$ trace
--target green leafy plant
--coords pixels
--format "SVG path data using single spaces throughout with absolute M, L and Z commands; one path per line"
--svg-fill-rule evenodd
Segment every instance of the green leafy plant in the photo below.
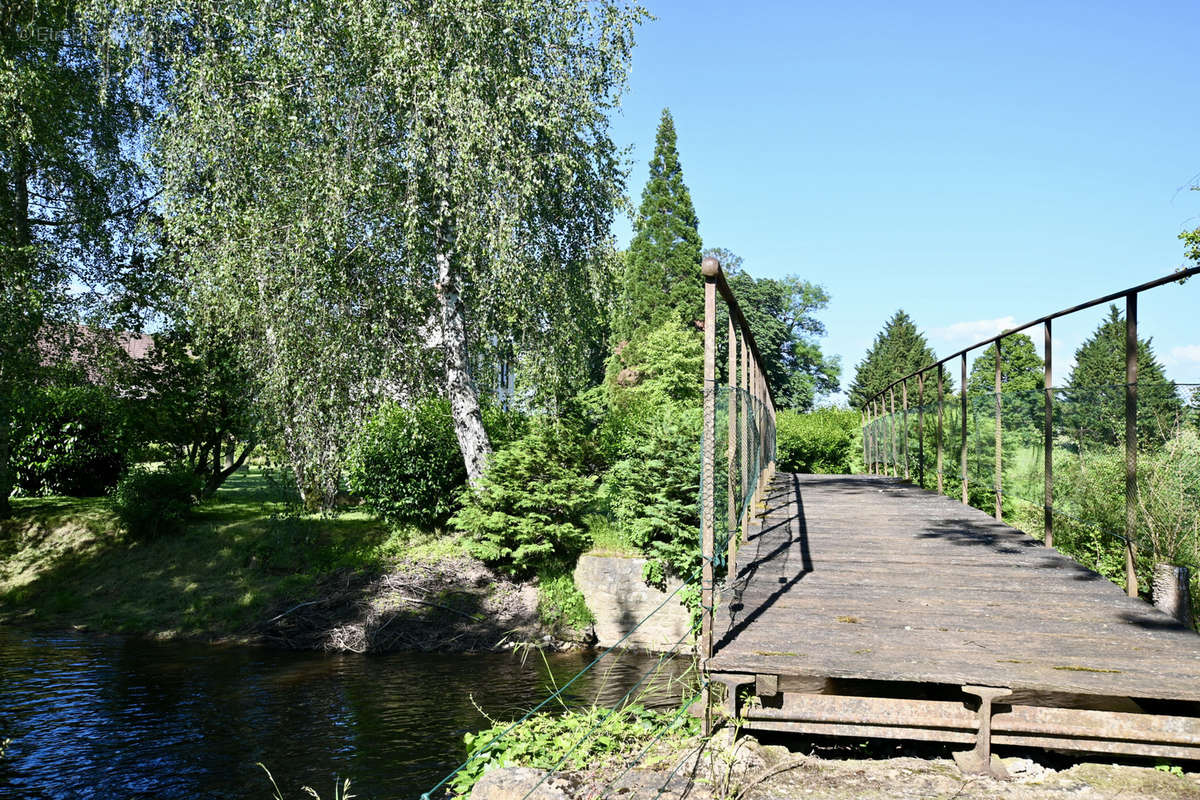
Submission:
M 411 524 L 428 529 L 444 524 L 459 507 L 460 496 L 467 474 L 454 430 L 449 402 L 438 397 L 418 401 L 411 409 L 392 403 L 385 404 L 365 425 L 352 450 L 348 466 L 348 485 L 351 492 L 361 498 L 368 510 L 394 524 Z M 521 436 L 525 429 L 525 418 L 520 414 L 485 405 L 483 410 L 484 424 L 495 447 L 502 447 Z
M 561 567 L 543 569 L 538 577 L 539 613 L 543 625 L 552 630 L 559 630 L 564 627 L 576 630 L 583 630 L 595 622 L 595 618 L 588 607 L 569 570 Z
M 649 583 L 662 587 L 668 575 L 691 576 L 699 565 L 698 533 L 699 529 L 698 484 L 700 456 L 697 444 L 701 420 L 699 410 L 676 410 L 667 408 L 642 421 L 641 425 L 629 436 L 626 456 L 613 465 L 606 475 L 604 488 L 616 526 L 628 543 L 650 557 L 645 577 Z
M 528 574 L 552 565 L 571 562 L 588 544 L 584 515 L 596 499 L 595 478 L 584 473 L 585 442 L 568 422 L 544 419 L 537 422 L 528 433 L 492 455 L 485 476 L 463 494 L 463 507 L 451 520 L 452 526 L 470 536 L 469 548 L 475 556 L 510 573 Z
M 639 752 L 657 737 L 666 733 L 682 740 L 699 734 L 700 719 L 670 711 L 656 711 L 634 704 L 614 712 L 599 706 L 560 714 L 542 713 L 531 716 L 508 730 L 513 723 L 496 722 L 488 729 L 464 735 L 469 761 L 451 780 L 450 789 L 456 798 L 466 797 L 481 777 L 492 769 L 513 766 L 523 766 L 544 769 L 552 768 L 601 770 Z
M 131 537 L 142 540 L 149 540 L 181 531 L 185 525 L 189 509 L 197 503 L 203 480 L 185 465 L 173 465 L 162 469 L 155 470 L 140 466 L 129 471 L 117 484 L 113 491 L 111 500 L 113 509 Z
M 1159 763 L 1154 766 L 1157 771 L 1163 772 L 1176 777 L 1184 778 L 1184 773 L 1182 767 L 1176 764 L 1163 763 Z
M 860 414 L 849 409 L 823 408 L 807 413 L 799 413 L 787 410 L 780 411 L 776 418 L 777 450 L 777 465 L 779 470 L 787 472 L 822 473 L 850 473 L 854 434 L 860 423 Z
M 459 492 L 466 480 L 466 472 L 455 435 L 448 400 L 427 398 L 408 409 L 391 402 L 383 406 L 365 425 L 349 459 L 348 486 L 371 512 L 393 523 L 409 523 L 429 527 L 444 524 L 457 508 Z
M 89 385 L 76 386 L 52 386 L 38 391 L 22 410 L 11 459 L 19 490 L 30 495 L 100 496 L 115 485 L 126 467 L 133 443 L 125 404 L 106 389 Z

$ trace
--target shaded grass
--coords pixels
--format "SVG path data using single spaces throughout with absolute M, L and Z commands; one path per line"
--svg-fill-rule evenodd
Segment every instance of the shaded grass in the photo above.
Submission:
M 596 513 L 588 515 L 585 521 L 592 544 L 587 554 L 602 556 L 631 557 L 644 557 L 644 553 L 625 539 L 614 522 L 605 515 Z
M 234 635 L 248 631 L 274 602 L 305 599 L 322 577 L 342 568 L 377 573 L 400 555 L 450 556 L 458 551 L 455 542 L 433 534 L 393 529 L 358 510 L 333 516 L 300 514 L 268 472 L 253 466 L 233 475 L 216 496 L 194 511 L 183 533 L 143 543 L 125 537 L 105 498 L 16 498 L 13 517 L 0 523 L 0 622 L 51 628 L 77 627 L 107 632 L 148 633 L 166 637 Z

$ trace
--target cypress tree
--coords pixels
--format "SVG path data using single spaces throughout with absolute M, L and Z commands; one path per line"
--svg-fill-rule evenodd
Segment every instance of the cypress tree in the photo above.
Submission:
M 675 127 L 669 110 L 664 109 L 657 132 L 655 149 L 635 226 L 635 234 L 626 257 L 626 271 L 622 289 L 622 313 L 617 332 L 623 339 L 631 339 L 641 328 L 651 329 L 672 318 L 685 325 L 703 317 L 703 284 L 700 271 L 701 241 L 698 231 L 698 221 L 680 166 Z
M 1008 335 L 1001 343 L 1001 382 L 1003 421 L 1005 429 L 1039 430 L 1044 420 L 1044 361 L 1038 354 L 1031 338 L 1022 332 Z M 967 389 L 969 397 L 987 407 L 995 393 L 996 344 L 992 343 L 975 359 L 969 375 Z
M 863 409 L 874 395 L 896 380 L 936 361 L 936 355 L 910 317 L 901 309 L 896 312 L 876 337 L 873 344 L 862 361 L 856 367 L 856 373 L 849 390 L 849 399 L 852 408 Z M 953 382 L 947 369 L 943 381 L 945 394 L 953 392 Z M 931 372 L 926 379 L 926 385 L 936 391 L 936 374 Z
M 1115 444 L 1124 441 L 1125 421 L 1125 321 L 1116 305 L 1110 305 L 1108 316 L 1075 353 L 1076 363 L 1066 386 L 1066 407 L 1064 417 L 1068 428 L 1078 437 L 1088 441 Z M 1139 338 L 1137 347 L 1138 435 L 1141 443 L 1168 437 L 1183 413 L 1183 404 L 1152 351 L 1151 340 Z

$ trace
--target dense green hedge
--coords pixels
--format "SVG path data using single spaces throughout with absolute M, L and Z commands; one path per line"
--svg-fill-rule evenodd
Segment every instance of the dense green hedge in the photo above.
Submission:
M 466 471 L 453 426 L 449 401 L 438 398 L 425 399 L 408 408 L 392 403 L 385 404 L 364 427 L 348 459 L 348 484 L 351 492 L 361 498 L 368 510 L 390 522 L 431 528 L 445 523 L 458 508 L 461 490 L 466 481 Z M 489 407 L 484 409 L 484 424 L 496 449 L 520 436 L 524 429 L 524 420 L 520 415 Z
M 127 467 L 136 440 L 130 423 L 127 402 L 103 388 L 90 385 L 52 386 L 40 389 L 27 399 L 19 414 L 11 463 L 19 490 L 28 495 L 101 496 L 113 487 Z
M 112 494 L 112 507 L 130 536 L 140 540 L 149 540 L 180 532 L 184 528 L 189 510 L 198 502 L 202 484 L 202 478 L 185 464 L 176 464 L 157 470 L 139 466 L 132 469 L 118 482 Z
M 854 457 L 854 443 L 860 424 L 860 414 L 848 409 L 824 408 L 806 413 L 784 410 L 777 415 L 777 469 L 786 472 L 819 473 L 851 473 Z

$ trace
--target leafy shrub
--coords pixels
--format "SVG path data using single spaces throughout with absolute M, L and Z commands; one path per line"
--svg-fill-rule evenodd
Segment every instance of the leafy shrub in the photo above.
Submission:
M 570 570 L 564 566 L 544 570 L 539 574 L 538 589 L 539 601 L 538 605 L 539 615 L 544 626 L 551 630 L 559 630 L 564 627 L 578 630 L 583 629 L 595 622 L 595 617 L 587 606 L 586 601 L 576 584 Z
M 153 470 L 139 466 L 129 471 L 117 484 L 112 494 L 112 507 L 130 535 L 141 540 L 148 540 L 179 532 L 183 529 L 190 508 L 197 503 L 203 480 L 188 467 L 180 464 L 157 470 Z
M 365 425 L 349 459 L 348 484 L 351 492 L 359 496 L 368 510 L 392 523 L 420 525 L 426 527 L 442 524 L 456 511 L 456 498 L 466 479 L 466 472 L 453 426 L 449 401 L 441 399 L 426 399 L 408 409 L 393 403 L 385 404 Z
M 32 495 L 100 496 L 115 485 L 126 467 L 134 439 L 124 403 L 106 390 L 96 386 L 53 386 L 38 391 L 22 411 L 11 457 L 18 487 L 21 492 Z
M 1193 567 L 1200 565 L 1200 436 L 1195 431 L 1183 428 L 1159 448 L 1138 459 L 1138 518 L 1143 544 L 1151 550 L 1155 561 Z
M 567 424 L 543 419 L 535 424 L 530 432 L 492 454 L 485 475 L 463 495 L 464 506 L 451 520 L 452 526 L 470 536 L 472 554 L 511 573 L 527 574 L 549 566 L 571 561 L 586 547 L 587 539 L 584 514 L 595 501 L 595 478 L 584 474 L 585 453 L 583 438 Z
M 847 409 L 823 408 L 806 413 L 784 410 L 777 414 L 777 466 L 780 471 L 789 472 L 845 474 L 851 472 L 854 435 L 860 424 L 859 413 Z
M 469 756 L 466 764 L 453 778 L 449 787 L 455 798 L 467 797 L 474 786 L 485 773 L 493 769 L 514 766 L 524 766 L 541 769 L 596 770 L 617 762 L 624 762 L 655 741 L 665 741 L 678 745 L 699 734 L 700 720 L 694 717 L 669 710 L 657 711 L 635 704 L 613 712 L 599 706 L 558 715 L 546 713 L 536 714 L 518 723 L 496 722 L 491 728 L 463 735 Z M 557 764 L 568 747 L 572 750 L 562 765 Z
M 613 405 L 644 402 L 652 406 L 671 405 L 697 405 L 702 401 L 703 337 L 694 327 L 685 327 L 673 321 L 638 334 L 610 358 L 607 367 L 607 383 Z
M 699 564 L 699 503 L 698 484 L 700 469 L 699 436 L 702 413 L 698 410 L 676 410 L 667 408 L 642 422 L 635 433 L 630 434 L 627 455 L 615 463 L 606 475 L 604 488 L 615 523 L 623 538 L 632 546 L 650 558 L 645 578 L 648 582 L 661 587 L 669 574 L 687 578 L 694 573 Z
M 385 404 L 365 426 L 349 458 L 348 483 L 351 492 L 360 497 L 368 510 L 394 524 L 412 524 L 428 529 L 445 523 L 458 508 L 461 487 L 466 483 L 466 472 L 452 421 L 450 403 L 442 398 L 420 400 L 412 409 L 392 403 Z M 494 448 L 501 448 L 524 433 L 524 417 L 486 405 L 483 411 L 485 425 Z

